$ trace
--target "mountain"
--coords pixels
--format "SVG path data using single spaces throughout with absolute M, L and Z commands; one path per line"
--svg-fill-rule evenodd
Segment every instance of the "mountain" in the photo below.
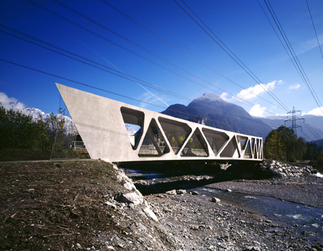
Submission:
M 322 147 L 323 149 L 323 137 L 322 139 L 314 141 L 311 142 L 314 143 L 317 145 Z
M 297 116 L 296 125 L 301 127 L 297 128 L 297 133 L 298 137 L 303 137 L 309 142 L 317 140 L 323 138 L 323 116 L 304 115 L 302 116 Z M 292 122 L 287 120 L 285 124 L 285 120 L 291 119 L 291 117 L 287 118 L 286 116 L 269 116 L 271 117 L 261 118 L 261 119 L 264 123 L 268 124 L 272 129 L 276 129 L 282 125 L 284 125 L 290 127 L 292 123 Z
M 49 119 L 50 114 L 47 114 L 37 108 L 30 107 L 22 110 L 22 111 L 24 114 L 32 116 L 33 120 L 37 120 L 41 118 L 41 119 L 45 121 L 48 117 Z M 64 127 L 68 133 L 73 131 L 74 129 L 75 131 L 75 125 L 71 118 L 67 116 L 61 114 L 57 114 L 58 117 L 62 116 L 65 121 L 64 126 Z M 130 135 L 134 135 L 138 129 L 136 128 L 131 127 L 130 125 L 126 124 L 126 130 L 129 136 Z
M 49 114 L 44 113 L 44 112 L 37 108 L 29 107 L 30 108 L 26 108 L 21 111 L 24 113 L 24 114 L 32 116 L 33 120 L 36 120 L 41 117 L 47 117 Z
M 136 132 L 136 130 L 128 124 L 124 125 L 126 126 L 126 130 L 128 135 L 131 136 L 135 134 Z
M 281 126 L 287 118 L 280 116 L 274 116 L 263 118 L 256 118 L 252 116 L 240 106 L 227 102 L 217 95 L 210 93 L 206 93 L 195 99 L 187 106 L 180 104 L 175 104 L 170 106 L 164 111 L 161 113 L 175 117 L 195 122 L 204 124 L 208 126 L 240 133 L 263 137 L 265 139 L 269 132 Z M 304 116 L 299 117 L 305 120 L 305 126 L 302 120 L 297 120 L 297 125 L 302 126 L 302 129 L 298 128 L 297 133 L 299 137 L 304 137 L 309 142 L 323 139 L 323 116 L 304 115 Z M 22 112 L 33 117 L 34 121 L 41 117 L 44 120 L 50 116 L 39 109 L 35 108 L 24 108 Z M 63 116 L 65 123 L 65 129 L 69 132 L 75 131 L 75 126 L 71 118 L 61 114 L 57 116 Z M 128 135 L 132 135 L 139 129 L 126 125 Z M 317 141 L 318 145 L 322 145 L 321 141 Z M 287 126 L 291 126 L 291 122 L 285 125 Z
M 164 111 L 161 113 L 195 122 L 202 123 L 209 126 L 240 133 L 257 136 L 265 138 L 272 129 L 272 128 L 261 120 L 253 117 L 240 106 L 227 102 L 217 95 L 212 93 L 206 93 L 195 99 L 187 106 L 179 104 L 171 105 Z
M 31 107 L 27 107 L 29 108 L 23 108 L 25 109 L 21 110 L 24 114 L 31 116 L 34 121 L 41 119 L 42 121 L 46 121 L 50 116 L 50 114 L 49 113 L 45 113 L 39 109 L 37 108 Z M 75 132 L 75 125 L 71 118 L 60 113 L 56 115 L 60 118 L 64 119 L 65 123 L 64 124 L 64 129 L 65 129 L 67 133 L 71 133 Z

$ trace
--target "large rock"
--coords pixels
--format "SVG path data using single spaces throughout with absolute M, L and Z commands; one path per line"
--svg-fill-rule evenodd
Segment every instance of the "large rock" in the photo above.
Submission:
M 295 177 L 304 176 L 310 175 L 314 173 L 315 173 L 315 169 L 311 166 L 301 166 L 284 163 L 273 160 L 271 161 L 265 161 L 262 163 L 260 168 L 265 169 L 267 169 L 272 175 L 280 177 L 286 177 L 297 176 Z
M 120 202 L 131 203 L 133 203 L 135 205 L 139 205 L 143 203 L 144 201 L 143 196 L 135 191 L 136 192 L 133 192 L 122 194 L 116 197 L 116 200 Z

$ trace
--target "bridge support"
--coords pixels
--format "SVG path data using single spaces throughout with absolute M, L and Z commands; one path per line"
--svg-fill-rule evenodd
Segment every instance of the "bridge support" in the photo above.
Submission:
M 261 161 L 263 157 L 263 138 L 231 132 L 195 123 L 151 111 L 89 93 L 65 86 L 60 84 L 56 84 L 58 89 L 91 157 L 92 159 L 104 158 L 114 162 L 153 161 L 176 160 L 249 160 Z M 138 129 L 136 133 L 131 136 L 127 134 L 126 126 L 134 126 Z

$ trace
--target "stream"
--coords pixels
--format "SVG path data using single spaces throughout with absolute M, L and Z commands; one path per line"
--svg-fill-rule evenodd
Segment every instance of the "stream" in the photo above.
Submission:
M 229 203 L 244 209 L 252 211 L 264 216 L 269 220 L 277 223 L 281 226 L 291 227 L 295 229 L 300 235 L 309 240 L 315 240 L 323 242 L 323 209 L 307 206 L 305 205 L 282 200 L 270 197 L 254 195 L 248 195 L 236 192 L 228 192 L 203 186 L 185 185 L 185 181 L 181 181 L 180 188 L 182 189 L 186 189 L 188 193 L 196 191 L 202 196 L 215 197 L 219 198 L 223 203 Z M 170 177 L 168 173 L 162 172 L 157 172 L 129 169 L 123 169 L 128 176 L 129 177 L 135 180 L 145 180 L 149 185 L 147 186 L 156 186 L 156 184 L 173 184 L 176 178 Z M 279 228 L 275 228 L 271 231 L 285 231 Z M 312 234 L 315 233 L 315 238 Z M 178 187 L 174 189 L 180 189 Z M 141 190 L 140 187 L 137 189 Z
M 297 230 L 304 235 L 311 235 L 311 232 L 316 233 L 316 235 L 321 237 L 323 241 L 323 209 L 308 206 L 300 204 L 269 197 L 242 194 L 234 192 L 229 193 L 224 191 L 210 188 L 199 187 L 198 188 L 186 190 L 188 192 L 197 191 L 199 194 L 211 197 L 216 197 L 220 199 L 224 202 L 233 204 L 247 210 L 251 210 L 265 216 L 268 219 L 272 221 L 288 227 L 297 227 Z

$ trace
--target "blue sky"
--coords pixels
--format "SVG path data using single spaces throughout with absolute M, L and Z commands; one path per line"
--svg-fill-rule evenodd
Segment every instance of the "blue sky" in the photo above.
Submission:
M 255 116 L 268 116 L 286 113 L 294 108 L 304 113 L 323 116 L 323 107 L 319 109 L 323 102 L 323 56 L 319 49 L 323 50 L 323 1 L 319 0 L 256 0 L 205 1 L 185 0 L 140 0 L 70 0 L 66 1 L 34 0 L 2 0 L 0 4 L 0 102 L 19 107 L 36 107 L 47 113 L 57 112 L 61 103 L 56 82 L 123 102 L 160 112 L 166 109 L 168 105 L 179 103 L 187 105 L 191 101 L 206 92 L 212 92 L 231 102 L 238 104 Z M 279 36 L 279 32 L 266 6 L 266 2 L 270 3 L 309 81 L 305 83 L 291 61 L 263 11 L 264 10 Z M 221 46 L 238 57 L 239 63 L 251 70 L 253 78 L 219 46 L 220 41 L 224 42 Z M 115 71 L 124 77 L 114 75 Z M 308 82 L 312 90 L 313 94 L 309 91 Z M 194 22 L 188 14 L 195 18 Z M 310 17 L 307 2 L 311 12 Z M 270 90 L 270 94 L 264 90 Z

